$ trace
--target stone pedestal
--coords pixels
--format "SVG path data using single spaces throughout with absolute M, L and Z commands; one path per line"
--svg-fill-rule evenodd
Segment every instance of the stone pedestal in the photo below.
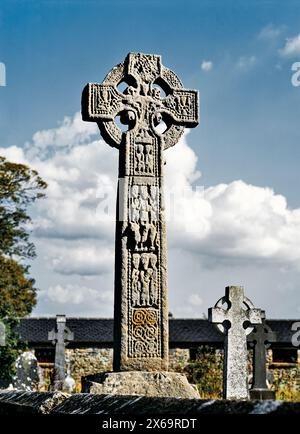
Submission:
M 134 371 L 126 371 L 122 372 L 115 372 L 103 373 L 85 377 L 82 380 L 82 393 L 119 395 L 130 395 L 158 397 L 167 397 L 188 398 L 192 399 L 200 397 L 198 392 L 196 386 L 189 384 L 185 375 L 173 372 L 164 371 L 160 372 Z
M 250 395 L 250 399 L 253 400 L 275 400 L 275 391 L 274 391 L 267 389 L 262 389 L 256 388 L 254 389 L 250 389 L 249 393 Z

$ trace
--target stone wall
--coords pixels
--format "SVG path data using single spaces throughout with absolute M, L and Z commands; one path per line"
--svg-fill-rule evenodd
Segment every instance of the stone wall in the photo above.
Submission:
M 80 393 L 81 387 L 81 377 L 94 374 L 101 372 L 112 371 L 112 365 L 113 349 L 107 349 L 87 348 L 81 349 L 78 348 L 74 349 L 66 349 L 66 357 L 67 363 L 70 367 L 70 372 L 76 383 L 76 391 Z
M 207 351 L 202 351 L 200 361 L 191 361 L 189 349 L 174 348 L 176 349 L 170 349 L 169 358 L 169 370 L 171 371 L 187 373 L 191 383 L 198 383 L 198 387 L 202 398 L 220 398 L 222 385 L 222 355 L 223 351 L 219 350 Z M 77 348 L 75 349 L 66 349 L 67 366 L 69 366 L 71 375 L 76 382 L 76 392 L 81 392 L 81 377 L 103 372 L 107 372 L 112 371 L 112 363 L 113 349 L 108 349 L 86 348 L 83 349 Z M 276 393 L 276 398 L 283 400 L 295 400 L 300 401 L 300 364 L 289 366 L 281 366 L 272 364 L 272 350 L 268 350 L 268 380 L 271 387 Z M 252 374 L 251 351 L 249 351 L 249 381 L 251 381 Z M 48 378 L 50 371 L 48 367 L 46 371 L 43 368 L 46 385 L 49 383 Z

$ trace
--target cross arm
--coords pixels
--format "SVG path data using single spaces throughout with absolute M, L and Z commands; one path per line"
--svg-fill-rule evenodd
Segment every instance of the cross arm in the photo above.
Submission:
M 114 119 L 120 111 L 122 111 L 125 107 L 124 102 L 123 104 L 124 95 L 119 92 L 114 85 L 106 84 L 88 83 L 83 90 L 81 103 L 82 107 L 82 118 L 86 121 L 109 121 Z
M 53 329 L 52 331 L 48 332 L 48 340 L 52 341 L 54 344 L 57 338 L 57 334 L 55 330 Z
M 74 333 L 70 331 L 71 330 L 67 327 L 65 327 L 65 331 L 63 332 L 65 332 L 64 337 L 65 341 L 73 341 L 74 339 Z
M 172 118 L 175 123 L 188 127 L 194 127 L 198 125 L 199 121 L 198 117 L 199 115 L 198 92 L 194 90 L 180 89 L 174 89 L 171 94 L 166 97 L 162 102 L 162 106 L 161 111 L 166 113 Z
M 247 311 L 246 312 L 248 321 L 249 319 L 250 324 L 262 324 L 262 320 L 261 315 L 262 317 L 261 310 L 262 309 L 252 308 Z
M 208 313 L 208 318 L 210 322 L 217 324 L 222 324 L 226 319 L 227 321 L 227 315 L 225 310 L 221 308 L 217 307 L 213 307 L 215 308 L 209 308 Z

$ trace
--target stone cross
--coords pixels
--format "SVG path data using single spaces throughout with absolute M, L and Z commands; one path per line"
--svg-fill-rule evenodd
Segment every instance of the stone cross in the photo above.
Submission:
M 48 333 L 48 340 L 51 340 L 55 347 L 55 354 L 54 373 L 53 390 L 62 390 L 65 377 L 65 347 L 69 341 L 74 340 L 74 335 L 69 329 L 66 325 L 66 319 L 65 315 L 56 315 L 56 329 L 54 329 Z
M 219 330 L 226 335 L 224 346 L 224 369 L 223 392 L 224 399 L 248 399 L 249 396 L 248 391 L 247 348 L 247 334 L 251 332 L 250 325 L 261 324 L 261 313 L 260 309 L 255 309 L 251 301 L 244 296 L 244 291 L 243 287 L 237 286 L 230 286 L 225 288 L 225 297 L 221 298 L 216 304 L 214 308 L 210 308 L 208 313 L 210 322 L 217 324 Z
M 250 399 L 275 399 L 275 392 L 268 389 L 266 381 L 266 349 L 271 345 L 269 344 L 276 341 L 276 333 L 272 331 L 270 327 L 265 323 L 265 313 L 266 312 L 262 311 L 262 323 L 254 326 L 253 330 L 248 337 L 248 341 L 253 348 L 253 379 L 252 386 L 250 390 Z
M 82 114 L 83 120 L 96 122 L 105 141 L 119 150 L 119 173 L 115 249 L 114 354 L 114 371 L 142 370 L 147 371 L 168 370 L 168 307 L 167 284 L 166 233 L 164 213 L 163 184 L 164 150 L 176 144 L 184 131 L 184 127 L 195 127 L 198 123 L 198 95 L 196 91 L 184 89 L 180 80 L 172 71 L 162 65 L 160 55 L 136 53 L 129 53 L 124 62 L 114 67 L 105 78 L 102 84 L 90 83 L 85 87 L 82 97 Z M 128 125 L 128 130 L 122 133 L 115 120 L 119 117 L 122 124 Z M 157 126 L 164 121 L 167 129 L 163 132 Z M 122 82 L 128 87 L 122 92 L 118 87 Z

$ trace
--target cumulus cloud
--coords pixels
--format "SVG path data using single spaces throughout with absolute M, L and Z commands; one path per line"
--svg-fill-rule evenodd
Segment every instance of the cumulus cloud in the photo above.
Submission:
M 299 56 L 300 54 L 300 34 L 297 35 L 291 38 L 287 38 L 286 42 L 283 48 L 279 50 L 279 52 L 282 56 L 287 57 Z
M 78 305 L 83 304 L 87 300 L 91 303 L 112 303 L 113 299 L 113 295 L 112 292 L 106 291 L 102 292 L 88 287 L 76 285 L 68 284 L 65 287 L 59 284 L 54 286 L 50 286 L 47 290 L 43 290 L 40 295 L 43 300 L 53 302 L 60 304 L 71 304 Z
M 50 306 L 69 302 L 79 310 L 82 299 L 85 313 L 100 307 L 104 294 L 98 280 L 106 276 L 105 285 L 109 282 L 112 290 L 113 278 L 115 209 L 118 151 L 111 148 L 99 137 L 98 129 L 91 124 L 81 121 L 78 113 L 72 118 L 67 118 L 56 128 L 35 134 L 32 141 L 23 148 L 13 146 L 0 149 L 0 153 L 11 160 L 27 164 L 36 169 L 48 183 L 47 198 L 38 202 L 32 209 L 34 224 L 34 235 L 38 241 L 39 265 L 44 261 L 49 278 L 40 294 L 40 300 Z M 300 209 L 289 209 L 285 198 L 267 187 L 250 185 L 241 180 L 208 187 L 201 186 L 201 174 L 198 169 L 197 156 L 188 144 L 186 133 L 178 144 L 166 152 L 166 199 L 169 252 L 177 252 L 173 260 L 182 263 L 181 254 L 193 264 L 201 262 L 201 272 L 209 280 L 208 270 L 217 270 L 225 264 L 232 268 L 241 262 L 266 264 L 277 270 L 293 269 L 300 271 Z M 178 308 L 190 315 L 208 302 L 199 292 L 197 276 L 194 283 L 189 286 L 185 294 L 188 302 L 186 308 L 179 303 Z M 199 264 L 189 272 L 191 283 L 199 271 Z M 77 284 L 77 279 L 92 279 L 89 286 Z M 187 286 L 177 278 L 172 284 L 179 295 L 178 285 Z
M 52 258 L 52 262 L 53 270 L 61 274 L 68 275 L 72 275 L 93 276 L 111 272 L 114 262 L 114 253 L 113 249 L 109 249 L 104 247 L 88 246 L 81 243 L 80 246 L 74 249 L 74 245 L 72 250 L 61 248 L 60 253 Z
M 73 274 L 88 275 L 106 272 L 113 262 L 113 253 L 117 166 L 117 151 L 111 148 L 101 139 L 94 140 L 99 133 L 90 124 L 80 121 L 77 113 L 72 119 L 66 118 L 62 125 L 55 129 L 35 134 L 32 143 L 23 149 L 14 146 L 0 149 L 0 153 L 12 160 L 26 163 L 37 169 L 43 178 L 48 182 L 47 199 L 36 204 L 34 208 L 34 235 L 50 244 L 49 239 L 60 240 L 69 243 L 67 249 L 60 244 L 52 243 L 52 248 L 48 248 L 53 269 L 62 274 Z M 290 210 L 284 197 L 275 193 L 271 188 L 250 185 L 240 180 L 205 188 L 201 184 L 201 174 L 197 169 L 197 155 L 187 144 L 187 132 L 177 145 L 166 152 L 166 214 L 168 223 L 169 245 L 220 258 L 250 258 L 275 260 L 300 266 L 300 209 Z M 32 150 L 48 147 L 51 142 L 51 152 L 46 159 Z M 68 138 L 61 139 L 61 129 Z
M 204 60 L 203 60 L 201 65 L 201 69 L 206 72 L 207 72 L 211 71 L 213 67 L 213 63 L 212 61 Z

